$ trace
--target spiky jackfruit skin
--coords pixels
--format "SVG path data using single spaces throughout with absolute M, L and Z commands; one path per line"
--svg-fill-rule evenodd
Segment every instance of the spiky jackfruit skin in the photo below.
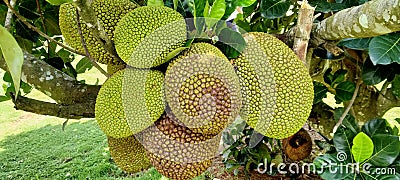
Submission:
M 241 117 L 252 127 L 257 131 L 266 136 L 279 139 L 286 138 L 294 134 L 304 125 L 311 111 L 313 100 L 313 84 L 306 68 L 290 48 L 278 39 L 268 34 L 259 32 L 252 32 L 244 36 L 247 43 L 247 47 L 244 51 L 234 62 L 242 87 L 243 101 L 244 105 L 241 112 Z
M 98 124 L 102 131 L 107 135 L 116 138 L 120 138 L 127 137 L 133 135 L 133 133 L 128 124 L 126 119 L 124 110 L 122 102 L 122 85 L 124 78 L 124 70 L 119 71 L 112 76 L 104 83 L 100 89 L 96 99 L 95 110 L 95 116 Z
M 118 24 L 115 33 L 115 46 L 118 54 L 124 62 L 133 67 L 140 68 L 151 68 L 165 63 L 168 53 L 182 46 L 186 40 L 186 25 L 182 15 L 170 8 L 162 6 L 147 6 L 138 8 L 124 16 Z
M 117 166 L 123 170 L 127 172 L 132 173 L 139 172 L 147 169 L 151 167 L 150 161 L 146 154 L 146 150 L 136 138 L 132 135 L 124 138 L 118 138 L 108 137 L 108 143 L 110 154 Z
M 164 91 L 164 74 L 158 70 L 138 69 L 129 67 L 129 68 L 124 69 L 125 73 L 123 82 L 122 93 L 122 100 L 123 106 L 127 121 L 133 133 L 135 134 L 141 131 L 154 124 L 154 122 L 158 120 L 163 113 L 165 108 Z
M 159 157 L 153 154 L 149 153 L 148 156 L 153 165 L 157 170 L 160 173 L 166 177 L 170 178 L 174 180 L 190 180 L 200 175 L 206 171 L 212 164 L 212 160 L 207 160 L 202 162 L 190 163 L 179 163 L 167 160 Z
M 161 72 L 154 70 L 148 70 L 127 68 L 117 72 L 102 85 L 97 97 L 95 107 L 95 114 L 97 122 L 102 131 L 107 135 L 116 138 L 126 137 L 143 130 L 149 126 L 160 117 L 164 110 L 163 87 L 163 75 Z
M 174 114 L 182 123 L 196 132 L 207 134 L 215 135 L 219 133 L 230 123 L 234 120 L 239 113 L 242 104 L 239 80 L 233 68 L 228 60 L 218 48 L 210 44 L 204 43 L 193 43 L 190 48 L 186 50 L 169 64 L 166 73 L 166 99 Z
M 114 32 L 117 22 L 126 14 L 139 6 L 133 3 L 128 0 L 94 0 L 92 6 L 99 21 L 110 39 L 113 40 L 114 36 Z M 61 31 L 68 45 L 77 50 L 81 53 L 85 54 L 78 31 L 77 23 L 76 18 L 76 8 L 73 4 L 69 3 L 65 3 L 60 6 L 59 17 L 59 23 Z M 122 62 L 114 57 L 106 51 L 99 41 L 95 38 L 87 25 L 86 25 L 81 18 L 80 22 L 81 26 L 82 34 L 85 40 L 87 48 L 92 57 L 96 60 L 101 63 L 108 64 L 121 64 Z
M 167 110 L 168 114 L 164 114 L 153 126 L 136 135 L 147 151 L 148 156 L 151 162 L 158 172 L 169 178 L 177 180 L 182 180 L 191 179 L 202 174 L 207 168 L 211 166 L 213 158 L 218 148 L 221 137 L 220 135 L 214 136 L 197 133 L 186 127 L 181 125 L 173 114 Z

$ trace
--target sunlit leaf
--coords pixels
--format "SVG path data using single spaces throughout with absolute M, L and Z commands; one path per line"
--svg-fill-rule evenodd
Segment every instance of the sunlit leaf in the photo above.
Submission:
M 373 153 L 374 149 L 374 145 L 370 137 L 364 133 L 363 132 L 359 132 L 354 138 L 353 141 L 353 145 L 351 151 L 353 155 L 355 161 L 360 163 L 363 162 L 370 157 Z
M 8 69 L 11 74 L 14 84 L 16 95 L 17 98 L 20 86 L 20 80 L 21 76 L 22 66 L 24 60 L 24 56 L 22 50 L 19 46 L 17 42 L 14 38 L 7 30 L 7 29 L 0 25 L 0 48 L 2 52 L 2 54 L 7 64 Z

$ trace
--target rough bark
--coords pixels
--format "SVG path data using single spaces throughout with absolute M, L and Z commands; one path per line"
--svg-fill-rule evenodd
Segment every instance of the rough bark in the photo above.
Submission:
M 72 119 L 91 118 L 95 117 L 94 109 L 95 109 L 95 100 L 90 100 L 86 102 L 82 103 L 78 103 L 69 105 L 64 105 L 36 100 L 25 97 L 19 96 L 15 101 L 14 97 L 12 98 L 15 106 L 15 109 L 30 112 L 37 114 L 54 116 L 62 118 Z
M 306 0 L 304 0 L 300 8 L 298 17 L 297 26 L 295 31 L 295 35 L 293 49 L 294 51 L 300 59 L 305 64 L 308 69 L 309 67 L 309 63 L 307 63 L 306 58 L 307 54 L 307 50 L 313 23 L 313 17 L 315 9 L 315 8 L 311 7 Z
M 329 40 L 338 40 L 346 38 L 359 38 L 372 37 L 398 31 L 400 31 L 400 0 L 373 0 L 375 1 L 370 1 L 362 5 L 346 9 L 336 13 L 332 16 L 315 25 L 314 27 L 313 36 L 318 39 Z
M 21 79 L 25 82 L 31 85 L 36 89 L 42 92 L 50 97 L 58 103 L 58 104 L 69 105 L 77 103 L 87 102 L 95 99 L 100 88 L 100 86 L 81 84 L 73 78 L 62 72 L 56 69 L 45 62 L 36 58 L 36 57 L 31 54 L 24 52 L 24 57 L 25 59 L 22 68 L 22 72 Z M 0 58 L 0 68 L 6 70 L 7 70 L 7 66 L 5 61 L 1 55 Z

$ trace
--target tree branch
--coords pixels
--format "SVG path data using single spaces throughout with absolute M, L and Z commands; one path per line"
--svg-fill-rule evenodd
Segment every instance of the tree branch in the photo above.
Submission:
M 11 26 L 13 17 L 13 13 L 11 9 L 9 8 L 8 8 L 5 20 L 4 27 L 9 31 L 11 30 Z M 10 5 L 13 9 L 15 5 L 15 0 L 10 0 Z
M 21 80 L 31 85 L 36 89 L 44 93 L 60 104 L 67 104 L 69 105 L 77 103 L 82 103 L 90 101 L 96 99 L 100 86 L 93 85 L 81 84 L 73 78 L 69 76 L 61 71 L 56 69 L 50 65 L 34 56 L 24 51 L 24 62 L 22 67 L 22 71 Z M 4 58 L 0 56 L 0 68 L 8 71 L 7 66 Z
M 122 61 L 118 55 L 115 48 L 113 41 L 109 38 L 106 32 L 97 17 L 91 5 L 94 2 L 91 0 L 77 0 L 75 1 L 78 10 L 82 19 L 86 24 L 89 29 L 90 27 L 90 29 L 94 36 L 98 41 L 104 48 L 112 57 L 121 61 Z
M 315 9 L 308 4 L 307 0 L 303 0 L 302 4 L 299 11 L 298 19 L 296 28 L 295 32 L 295 36 L 293 48 L 294 51 L 308 69 L 309 65 L 306 60 L 308 44 L 313 23 L 313 16 Z
M 15 109 L 30 112 L 37 114 L 54 116 L 62 118 L 72 119 L 91 118 L 95 117 L 94 108 L 95 110 L 95 101 L 91 101 L 69 105 L 63 105 L 36 100 L 25 97 L 19 96 L 15 101 L 15 97 L 12 93 L 12 99 L 15 105 Z
M 86 43 L 84 37 L 82 33 L 82 30 L 80 22 L 80 16 L 77 8 L 76 11 L 76 15 L 77 29 L 80 37 L 81 43 L 85 52 L 86 55 L 89 59 L 92 65 L 108 78 L 111 76 L 104 70 L 100 67 L 90 54 L 87 48 Z
M 363 81 L 359 80 L 356 85 L 356 87 L 352 97 L 347 107 L 341 116 L 339 120 L 336 124 L 333 129 L 333 132 L 334 134 L 341 125 L 344 119 L 347 115 L 351 108 L 357 96 L 360 86 L 362 82 Z
M 71 48 L 56 40 L 48 36 L 48 35 L 41 31 L 36 27 L 32 25 L 22 16 L 16 11 L 15 10 L 12 6 L 7 0 L 3 0 L 6 4 L 9 10 L 10 11 L 24 24 L 29 28 L 36 32 L 43 37 L 50 41 L 54 42 L 58 45 L 62 47 L 71 52 L 82 55 L 84 55 L 74 49 Z
M 400 31 L 400 1 L 396 0 L 373 0 L 375 1 L 370 1 L 362 5 L 342 10 L 330 17 L 315 25 L 314 26 L 313 35 L 315 39 L 334 40 L 338 40 L 346 38 L 359 38 L 372 37 L 398 31 Z

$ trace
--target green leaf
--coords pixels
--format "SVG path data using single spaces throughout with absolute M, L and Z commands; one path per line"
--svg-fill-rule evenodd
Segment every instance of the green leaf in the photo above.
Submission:
M 45 0 L 48 2 L 53 5 L 60 5 L 64 3 L 71 3 L 74 1 L 72 0 Z
M 181 47 L 174 49 L 174 50 L 167 54 L 166 59 L 165 57 L 166 61 L 168 61 L 176 56 L 181 52 L 186 49 L 188 49 L 188 47 Z
M 238 6 L 245 7 L 251 6 L 252 5 L 257 1 L 255 0 L 238 0 Z
M 367 159 L 373 154 L 374 150 L 374 144 L 369 136 L 362 132 L 360 132 L 354 137 L 353 141 L 353 145 L 351 151 L 355 161 L 359 163 L 363 162 Z
M 400 63 L 400 57 L 399 59 L 400 49 L 400 33 L 392 33 L 390 34 L 374 37 L 371 41 L 369 45 L 369 55 L 374 65 L 379 64 L 390 64 L 394 62 Z
M 339 11 L 344 9 L 347 8 L 345 4 L 335 3 L 330 3 L 325 0 L 314 0 L 309 2 L 310 4 L 311 5 L 316 8 L 315 11 L 317 12 L 321 12 L 326 13 Z
M 337 84 L 338 84 L 344 81 L 345 80 L 345 76 L 347 72 L 347 70 L 340 69 L 336 71 L 333 76 L 333 82 L 331 84 L 332 88 L 333 87 Z
M 362 78 L 364 83 L 368 85 L 374 85 L 378 84 L 387 78 L 388 78 L 388 76 L 392 74 L 392 71 L 390 66 L 388 65 L 373 65 L 372 61 L 369 59 L 367 59 L 364 63 L 362 69 Z
M 219 34 L 218 35 L 219 40 L 218 44 L 221 45 L 221 48 L 220 48 L 225 55 L 229 58 L 234 58 L 238 57 L 245 48 L 246 46 L 246 42 L 240 33 L 236 32 L 229 28 L 223 28 Z
M 235 142 L 231 134 L 232 133 L 227 132 L 223 132 L 223 136 L 222 139 L 223 137 L 223 142 L 228 145 L 231 145 Z
M 194 6 L 193 8 L 194 12 L 193 16 L 196 17 L 204 17 L 204 13 L 205 9 L 207 3 L 206 2 L 208 1 L 202 0 L 194 0 Z
M 218 21 L 219 20 L 224 16 L 226 8 L 225 0 L 215 0 L 212 5 L 212 6 L 209 5 L 207 0 L 206 5 L 204 11 L 204 17 L 206 17 L 206 23 L 208 27 L 209 28 L 213 27 Z
M 313 104 L 318 104 L 316 103 L 322 102 L 322 99 L 327 97 L 328 88 L 323 84 L 319 82 L 315 81 L 313 81 L 314 91 L 314 99 Z
M 392 91 L 393 95 L 397 96 L 395 97 L 400 97 L 400 75 L 398 74 L 397 74 L 392 82 Z
M 289 9 L 291 4 L 291 1 L 287 0 L 261 0 L 260 7 L 261 16 L 265 18 L 272 19 L 283 17 Z
M 0 95 L 0 102 L 6 101 L 12 99 L 10 97 L 6 96 L 4 96 Z
M 89 70 L 93 67 L 93 65 L 89 59 L 90 58 L 84 57 L 86 58 L 81 59 L 76 66 L 76 68 L 75 69 L 77 74 L 80 74 L 85 72 Z
M 338 153 L 345 153 L 346 157 L 341 159 L 342 160 L 346 162 L 352 162 L 351 153 L 351 147 L 353 143 L 353 140 L 356 135 L 356 133 L 355 133 L 349 129 L 347 129 L 343 127 L 339 127 L 335 133 L 333 138 L 333 142 L 336 150 Z
M 226 3 L 226 9 L 223 17 L 221 18 L 224 20 L 226 20 L 236 9 L 238 5 L 238 1 L 236 0 L 226 0 L 225 3 L 226 1 L 225 5 Z
M 358 124 L 353 116 L 349 113 L 345 116 L 345 117 L 343 121 L 342 122 L 342 126 L 343 126 L 348 129 L 350 129 L 354 134 L 358 134 L 360 132 L 360 128 L 359 128 Z M 342 106 L 341 108 L 337 108 L 334 112 L 334 118 L 337 123 L 344 112 L 345 110 Z
M 344 170 L 343 170 L 346 163 L 345 163 L 338 161 L 337 156 L 336 154 L 324 154 L 314 159 L 313 163 L 315 166 L 318 173 L 322 179 L 327 179 L 331 180 L 335 179 L 346 180 L 351 180 L 358 179 L 358 175 L 354 173 L 350 173 L 355 171 L 355 169 L 350 169 L 355 167 L 351 166 L 348 166 L 348 171 Z M 334 172 L 336 173 L 331 173 Z
M 147 6 L 164 6 L 164 4 L 163 0 L 147 0 Z
M 384 167 L 388 166 L 394 162 L 398 156 L 400 151 L 400 143 L 399 136 L 393 135 L 382 134 L 378 134 L 374 136 L 373 135 L 372 140 L 375 146 L 373 150 L 373 154 L 366 162 L 373 164 L 375 166 L 380 167 Z
M 264 137 L 265 136 L 261 134 L 256 131 L 253 131 L 252 135 L 251 135 L 249 143 L 249 147 L 252 148 L 256 147 L 262 140 Z
M 335 87 L 336 92 L 336 96 L 335 97 L 336 101 L 340 102 L 349 101 L 352 97 L 356 87 L 355 83 L 348 81 L 346 81 L 339 84 Z
M 17 98 L 20 86 L 20 80 L 21 76 L 22 66 L 24 59 L 23 53 L 17 42 L 13 37 L 7 30 L 7 29 L 0 25 L 0 48 L 2 52 L 2 54 L 7 64 L 8 69 L 11 73 L 14 84 L 16 94 L 15 97 Z
M 366 133 L 368 136 L 372 137 L 377 134 L 384 134 L 388 133 L 386 131 L 387 124 L 386 126 L 386 121 L 385 119 L 377 118 L 378 119 L 373 119 L 366 122 L 362 127 L 362 131 Z
M 360 50 L 368 50 L 369 46 L 369 44 L 372 38 L 346 38 L 348 39 L 344 39 L 337 45 L 341 46 L 344 46 L 351 49 Z

